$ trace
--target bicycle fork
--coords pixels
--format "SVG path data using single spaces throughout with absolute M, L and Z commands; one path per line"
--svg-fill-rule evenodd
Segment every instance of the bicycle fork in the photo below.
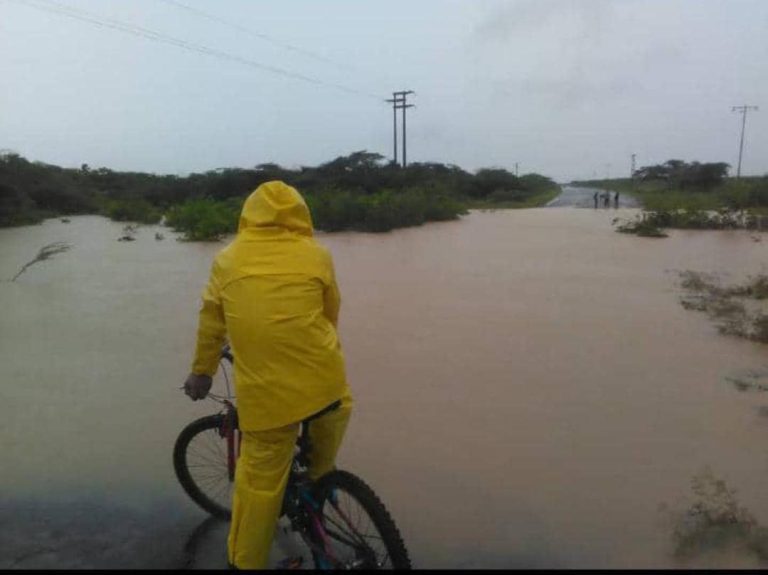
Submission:
M 318 505 L 307 491 L 302 491 L 300 495 L 304 509 L 305 517 L 310 520 L 300 532 L 305 542 L 314 556 L 317 568 L 330 570 L 339 565 L 339 560 L 335 557 L 330 544 L 330 538 L 322 523 L 319 512 Z
M 343 565 L 332 549 L 331 537 L 323 524 L 317 504 L 308 493 L 302 493 L 307 514 L 311 522 L 308 528 L 313 536 L 305 537 L 306 542 L 315 556 L 318 568 L 323 569 L 333 569 Z M 358 539 L 357 544 L 361 545 L 364 549 L 368 548 L 367 542 L 357 533 L 350 518 L 339 507 L 335 492 L 329 495 L 328 500 L 336 513 L 346 525 L 353 535 L 353 539 Z M 352 563 L 342 566 L 347 569 L 355 569 L 364 567 L 369 559 L 357 557 Z

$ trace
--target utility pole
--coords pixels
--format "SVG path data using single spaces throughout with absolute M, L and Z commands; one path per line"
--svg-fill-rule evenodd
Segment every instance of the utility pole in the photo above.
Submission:
M 410 94 L 415 94 L 411 90 L 394 93 L 395 97 L 401 96 L 402 100 L 400 107 L 402 111 L 403 134 L 402 137 L 403 146 L 402 144 L 403 165 L 404 169 L 407 165 L 407 149 L 406 126 L 406 113 L 408 108 L 414 107 L 414 106 L 406 103 L 407 97 Z
M 405 91 L 393 92 L 393 98 L 385 101 L 393 104 L 393 115 L 394 153 L 394 163 L 397 163 L 397 110 L 402 110 L 403 137 L 402 150 L 403 159 L 402 164 L 405 168 L 407 164 L 407 154 L 406 131 L 407 127 L 406 120 L 406 109 L 415 106 L 407 103 L 407 96 L 416 93 L 410 90 Z
M 744 138 L 746 119 L 748 111 L 758 111 L 759 108 L 756 106 L 745 105 L 741 106 L 732 106 L 732 112 L 739 112 L 743 115 L 740 143 L 738 164 L 737 173 L 737 179 L 739 179 L 741 174 L 742 155 L 743 155 Z
M 397 164 L 397 160 L 398 156 L 397 147 L 397 103 L 400 101 L 395 97 L 385 101 L 393 104 L 393 163 Z
M 636 154 L 633 153 L 631 156 L 631 167 L 630 180 L 632 187 L 634 191 L 635 183 L 636 161 Z

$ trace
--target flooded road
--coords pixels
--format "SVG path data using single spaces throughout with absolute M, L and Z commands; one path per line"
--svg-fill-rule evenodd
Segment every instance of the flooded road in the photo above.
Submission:
M 610 197 L 607 207 L 602 196 L 607 191 L 600 189 L 594 188 L 567 186 L 563 186 L 561 194 L 548 203 L 546 207 L 573 207 L 599 209 L 630 208 L 636 208 L 641 207 L 639 203 L 632 195 L 625 193 L 620 193 L 619 196 L 618 207 L 615 198 L 616 191 L 609 192 Z M 595 194 L 597 194 L 597 207 L 595 203 Z
M 416 567 L 670 567 L 670 535 L 657 510 L 660 503 L 679 504 L 690 492 L 689 479 L 706 465 L 738 491 L 739 499 L 763 524 L 768 523 L 768 420 L 760 414 L 768 395 L 739 393 L 724 379 L 735 371 L 768 367 L 767 347 L 719 335 L 706 318 L 681 308 L 676 271 L 721 272 L 736 280 L 766 270 L 768 238 L 758 243 L 742 232 L 672 232 L 667 240 L 646 239 L 614 233 L 610 220 L 634 210 L 547 209 L 472 213 L 462 220 L 381 234 L 338 233 L 318 236 L 333 252 L 342 295 L 341 335 L 357 407 L 338 464 L 359 474 L 375 488 L 398 522 Z M 155 239 L 153 226 L 139 229 L 136 242 L 117 242 L 122 226 L 90 215 L 31 227 L 0 230 L 0 278 L 8 279 L 47 242 L 70 241 L 73 250 L 31 267 L 15 282 L 0 281 L 0 379 L 3 385 L 0 406 L 0 567 L 224 567 L 225 525 L 213 524 L 184 495 L 173 474 L 170 455 L 178 432 L 193 418 L 216 411 L 212 402 L 191 403 L 179 390 L 191 360 L 199 296 L 217 245 Z

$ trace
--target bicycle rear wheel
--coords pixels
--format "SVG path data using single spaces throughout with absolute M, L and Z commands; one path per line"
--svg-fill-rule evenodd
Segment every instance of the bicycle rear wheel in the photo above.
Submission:
M 192 422 L 182 430 L 175 444 L 173 457 L 174 469 L 180 483 L 188 495 L 201 507 L 216 517 L 227 519 L 231 517 L 231 502 L 234 483 L 231 477 L 228 463 L 227 440 L 221 433 L 224 418 L 221 414 L 201 418 Z
M 312 553 L 316 568 L 327 567 L 327 561 L 335 568 L 346 569 L 411 569 L 411 563 L 400 533 L 386 508 L 370 487 L 361 479 L 347 471 L 335 470 L 320 478 L 316 484 L 314 494 L 328 539 L 325 543 L 328 550 L 324 558 Z

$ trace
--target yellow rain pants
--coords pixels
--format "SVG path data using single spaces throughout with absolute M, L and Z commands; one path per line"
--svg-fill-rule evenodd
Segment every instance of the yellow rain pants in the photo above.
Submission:
M 233 518 L 229 542 L 230 559 L 240 568 L 265 566 L 287 479 L 299 422 L 344 397 L 346 408 L 327 414 L 310 425 L 312 435 L 316 435 L 312 468 L 314 476 L 332 468 L 352 405 L 337 330 L 340 299 L 331 254 L 314 240 L 311 217 L 305 201 L 295 189 L 280 181 L 263 183 L 244 203 L 235 240 L 215 256 L 200 313 L 193 373 L 211 375 L 217 371 L 221 347 L 228 337 L 235 360 L 234 371 L 240 429 L 244 436 L 236 474 Z
M 228 541 L 228 562 L 240 569 L 262 569 L 266 567 L 294 453 L 294 446 L 299 430 L 299 423 L 270 430 L 243 433 L 240 456 L 237 466 L 232 510 L 232 521 Z M 345 395 L 339 408 L 326 414 L 310 423 L 310 441 L 312 448 L 310 456 L 310 478 L 316 479 L 333 469 L 336 454 L 342 441 L 352 408 L 352 401 L 350 395 Z

